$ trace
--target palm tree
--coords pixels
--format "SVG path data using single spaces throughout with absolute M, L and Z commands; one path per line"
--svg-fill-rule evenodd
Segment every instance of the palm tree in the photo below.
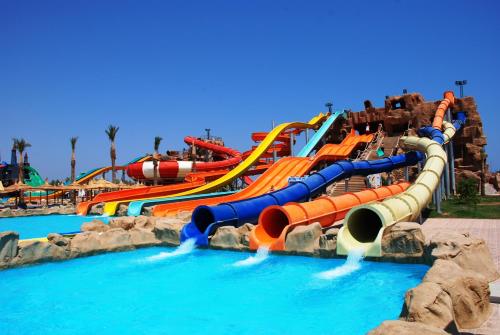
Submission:
M 31 147 L 31 144 L 26 141 L 25 139 L 21 138 L 13 138 L 14 146 L 13 144 L 14 148 L 15 149 L 19 152 L 20 156 L 18 167 L 19 167 L 18 180 L 18 182 L 23 182 L 24 180 L 24 166 L 23 155 L 25 150 L 29 147 Z
M 111 125 L 109 125 L 105 132 L 107 135 L 111 143 L 110 154 L 112 170 L 112 181 L 114 182 L 116 179 L 115 163 L 116 161 L 116 152 L 115 141 L 116 135 L 119 129 L 119 127 Z
M 162 140 L 162 137 L 158 136 L 157 135 L 154 139 L 154 149 L 153 162 L 154 172 L 154 185 L 157 185 L 158 174 L 157 171 L 158 162 L 157 157 L 159 154 L 159 152 L 158 152 L 160 144 Z
M 75 180 L 75 170 L 76 164 L 75 153 L 75 149 L 78 138 L 79 137 L 71 137 L 70 140 L 72 152 L 71 157 L 71 182 L 74 182 Z

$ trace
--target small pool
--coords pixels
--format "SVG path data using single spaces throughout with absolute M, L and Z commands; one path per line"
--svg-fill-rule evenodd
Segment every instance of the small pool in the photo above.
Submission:
M 9 270 L 0 272 L 0 327 L 2 335 L 15 334 L 210 334 L 364 334 L 384 320 L 397 318 L 401 310 L 404 292 L 419 283 L 427 270 L 428 266 L 364 262 L 359 270 L 330 280 L 318 278 L 315 274 L 344 264 L 344 260 L 321 259 L 272 255 L 259 264 L 247 266 L 235 266 L 235 262 L 248 258 L 251 254 L 225 251 L 195 250 L 189 254 L 163 259 L 150 259 L 162 252 L 172 252 L 172 248 L 149 248 L 129 252 L 117 253 Z
M 41 237 L 46 237 L 48 233 L 57 233 L 79 231 L 82 223 L 91 221 L 96 218 L 108 223 L 108 217 L 92 216 L 64 215 L 45 215 L 43 216 L 31 216 L 7 218 L 0 218 L 0 232 L 11 230 L 19 233 L 21 239 L 25 239 Z

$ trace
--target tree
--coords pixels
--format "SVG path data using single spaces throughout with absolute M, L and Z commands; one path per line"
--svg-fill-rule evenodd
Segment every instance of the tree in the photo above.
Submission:
M 465 204 L 473 206 L 475 210 L 480 200 L 478 193 L 478 186 L 476 181 L 472 179 L 468 178 L 464 178 L 459 181 L 457 188 L 457 192 L 459 193 L 459 200 Z
M 75 180 L 75 169 L 76 165 L 75 150 L 78 137 L 71 137 L 70 140 L 72 153 L 71 156 L 71 182 L 74 182 Z
M 14 146 L 13 144 L 14 149 L 15 149 L 19 152 L 20 156 L 18 167 L 19 167 L 18 180 L 18 182 L 23 182 L 24 180 L 24 151 L 29 147 L 31 147 L 31 144 L 26 141 L 25 139 L 21 138 L 13 138 Z
M 115 182 L 116 178 L 116 172 L 115 168 L 116 160 L 116 150 L 115 141 L 116 135 L 119 129 L 119 127 L 111 125 L 109 125 L 107 129 L 105 131 L 111 143 L 110 154 L 112 170 L 112 181 Z
M 158 136 L 157 135 L 154 139 L 154 152 L 153 156 L 154 178 L 154 185 L 157 185 L 158 181 L 158 171 L 157 173 L 158 161 L 157 157 L 159 154 L 159 152 L 158 152 L 160 144 L 162 140 L 162 137 Z

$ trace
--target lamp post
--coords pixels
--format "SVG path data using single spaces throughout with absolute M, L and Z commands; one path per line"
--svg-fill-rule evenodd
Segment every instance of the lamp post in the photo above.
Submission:
M 332 106 L 333 106 L 332 102 L 328 102 L 324 105 L 328 108 L 329 113 L 332 113 Z
M 210 139 L 210 133 L 211 129 L 209 128 L 205 128 L 205 130 L 207 133 L 207 139 Z
M 462 99 L 463 95 L 463 86 L 465 86 L 467 84 L 467 80 L 457 80 L 459 81 L 455 81 L 455 85 L 459 86 L 460 92 L 460 96 Z

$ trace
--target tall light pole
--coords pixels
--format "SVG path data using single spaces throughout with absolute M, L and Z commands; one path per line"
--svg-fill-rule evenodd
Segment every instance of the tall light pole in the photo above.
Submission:
M 458 80 L 460 81 L 455 81 L 455 85 L 459 86 L 460 90 L 460 96 L 462 99 L 463 95 L 463 85 L 464 87 L 467 83 L 467 80 Z
M 207 133 L 207 139 L 210 139 L 210 133 L 211 129 L 209 128 L 205 128 L 205 130 Z
M 329 113 L 332 113 L 332 106 L 333 106 L 332 102 L 328 102 L 324 105 L 328 108 Z

